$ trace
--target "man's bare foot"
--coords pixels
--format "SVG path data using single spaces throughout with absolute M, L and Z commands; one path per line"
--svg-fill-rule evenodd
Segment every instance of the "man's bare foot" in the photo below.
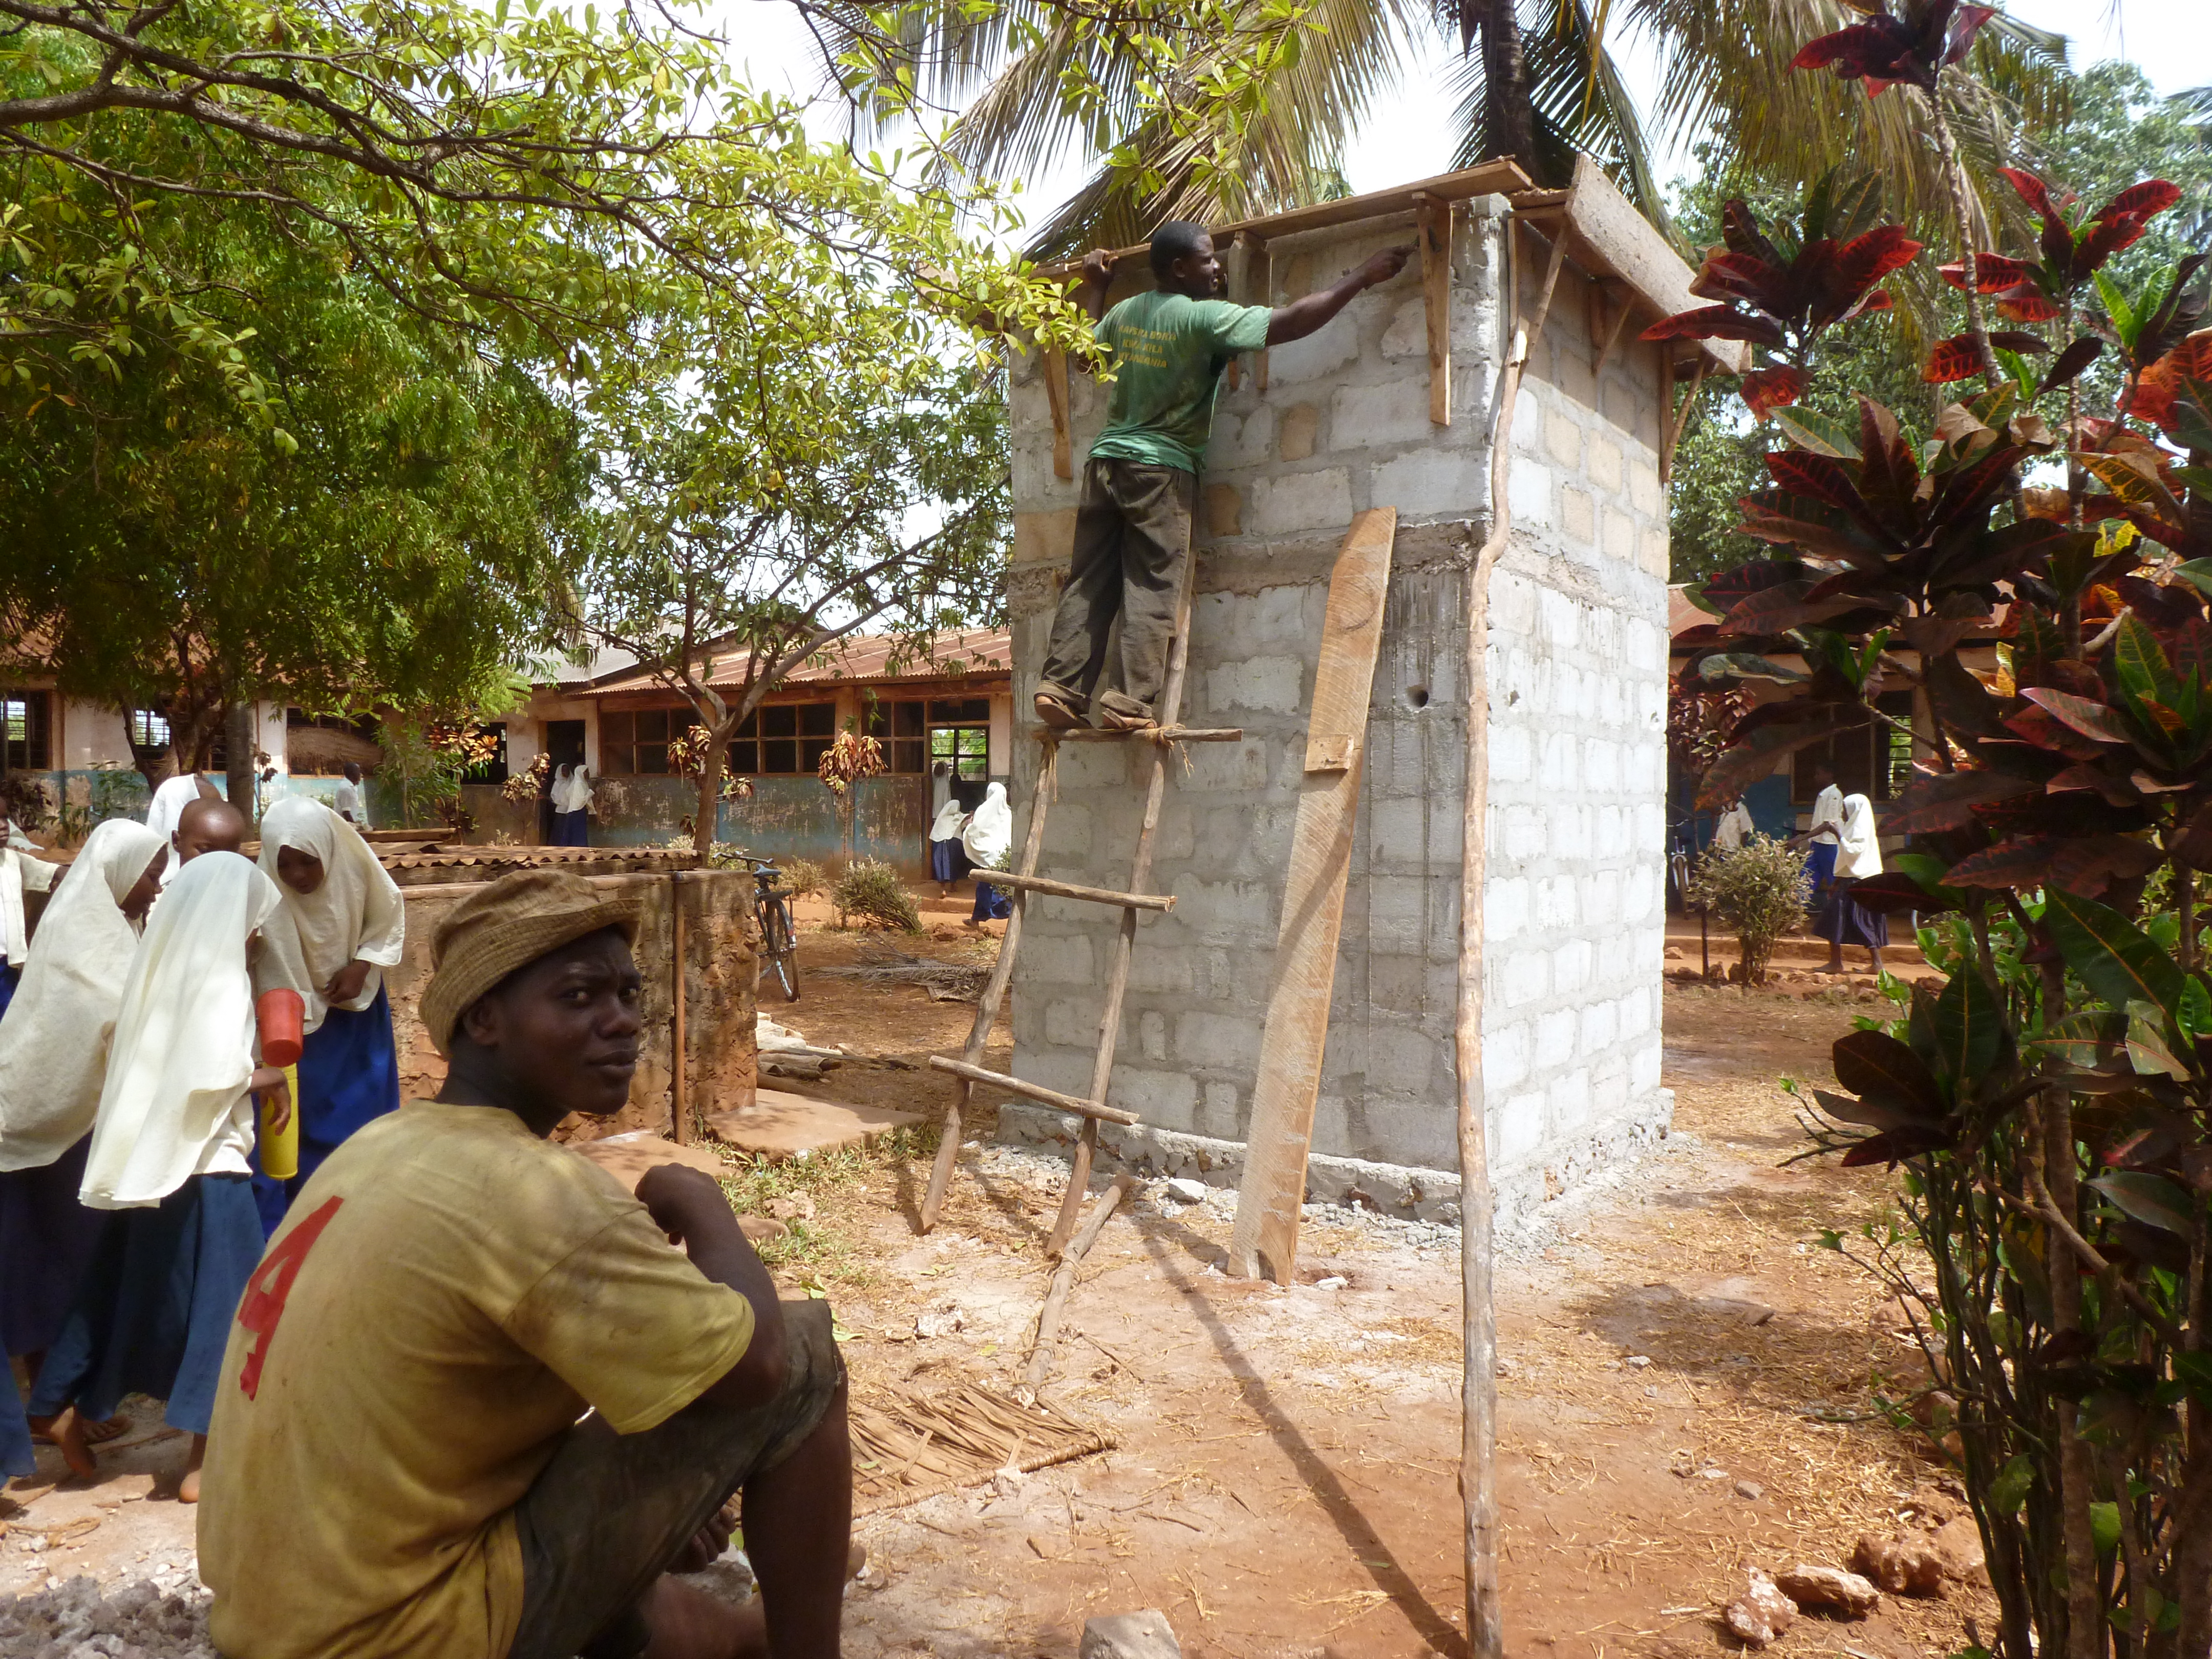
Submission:
M 45 1438 L 61 1450 L 73 1476 L 88 1479 L 98 1473 L 97 1461 L 87 1441 L 87 1424 L 73 1407 L 53 1417 L 33 1417 L 27 1420 L 33 1435 Z
M 757 1595 L 742 1606 L 737 1606 L 665 1576 L 647 1593 L 641 1609 L 652 1635 L 641 1659 L 766 1659 L 769 1652 L 763 1601 Z
M 179 1483 L 177 1495 L 179 1503 L 195 1505 L 200 1499 L 201 1474 L 206 1448 L 206 1437 L 194 1434 L 185 1468 Z

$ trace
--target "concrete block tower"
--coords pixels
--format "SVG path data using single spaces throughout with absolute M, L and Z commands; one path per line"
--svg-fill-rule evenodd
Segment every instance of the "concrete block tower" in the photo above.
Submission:
M 1320 1196 L 1355 1188 L 1389 1210 L 1448 1212 L 1455 1164 L 1454 1049 L 1467 736 L 1464 674 L 1470 562 L 1492 526 L 1492 441 L 1501 371 L 1559 247 L 1554 295 L 1534 338 L 1510 434 L 1511 536 L 1492 580 L 1484 1097 L 1499 1215 L 1508 1219 L 1662 1133 L 1672 1112 L 1660 1075 L 1668 534 L 1664 485 L 1676 378 L 1699 373 L 1692 348 L 1639 343 L 1646 323 L 1688 305 L 1689 270 L 1592 168 L 1568 192 L 1510 190 L 1494 167 L 1217 231 L 1237 299 L 1274 305 L 1333 283 L 1377 250 L 1413 240 L 1417 214 L 1451 203 L 1449 301 L 1425 289 L 1420 260 L 1307 339 L 1244 360 L 1222 394 L 1201 487 L 1186 725 L 1242 727 L 1241 743 L 1188 745 L 1169 782 L 1152 881 L 1176 906 L 1141 921 L 1109 1103 L 1139 1115 L 1144 1129 L 1107 1133 L 1108 1148 L 1141 1163 L 1233 1180 L 1262 1036 L 1331 565 L 1356 512 L 1394 506 L 1399 514 L 1316 1123 L 1311 1187 Z M 1028 709 L 1070 547 L 1081 462 L 1103 417 L 1104 392 L 1079 371 L 1055 397 L 1055 363 L 1021 360 L 1012 385 L 1017 541 L 1010 577 L 1018 719 L 1015 805 L 1025 816 L 1039 759 Z M 1087 1089 L 1105 951 L 1118 919 L 1103 907 L 1032 896 L 1013 991 L 1017 1075 L 1073 1094 Z M 1121 885 L 1141 807 L 1137 756 L 1123 744 L 1066 744 L 1039 872 L 1097 887 Z M 1073 1121 L 1010 1103 L 1002 1132 L 1017 1138 L 1064 1138 Z M 1448 393 L 1439 384 L 1429 319 L 1448 316 Z M 1141 257 L 1118 265 L 1114 299 L 1151 282 Z

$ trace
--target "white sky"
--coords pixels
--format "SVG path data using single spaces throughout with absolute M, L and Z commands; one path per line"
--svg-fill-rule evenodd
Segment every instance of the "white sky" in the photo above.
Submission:
M 2029 22 L 2069 35 L 2075 67 L 2082 69 L 2115 57 L 2133 59 L 2161 94 L 2212 83 L 2212 0 L 2009 0 L 2005 9 Z M 1445 77 L 1455 49 L 1432 39 L 1408 64 L 1401 85 L 1376 99 L 1376 117 L 1350 145 L 1346 170 L 1355 191 L 1376 190 L 1436 173 L 1449 164 L 1453 106 Z M 708 16 L 730 42 L 732 55 L 748 64 L 754 85 L 805 97 L 817 89 L 810 41 L 793 9 L 779 0 L 708 0 Z M 1079 173 L 1062 169 L 1058 175 L 1024 181 L 1032 222 L 1039 221 L 1079 182 Z M 1649 105 L 1657 83 L 1650 61 L 1626 40 L 1615 45 L 1616 56 L 1640 102 Z M 1688 167 L 1686 147 L 1658 161 L 1661 178 L 1668 179 Z

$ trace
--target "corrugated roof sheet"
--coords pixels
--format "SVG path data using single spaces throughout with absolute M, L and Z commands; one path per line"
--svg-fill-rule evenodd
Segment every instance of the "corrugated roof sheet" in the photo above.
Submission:
M 785 678 L 784 685 L 846 682 L 944 678 L 973 675 L 1010 675 L 1012 653 L 1010 630 L 951 630 L 935 636 L 925 653 L 918 653 L 908 641 L 888 635 L 850 635 Z M 572 695 L 592 696 L 667 689 L 649 672 L 641 672 L 572 690 Z M 742 684 L 751 662 L 750 653 L 711 653 L 715 665 L 708 683 L 719 688 Z

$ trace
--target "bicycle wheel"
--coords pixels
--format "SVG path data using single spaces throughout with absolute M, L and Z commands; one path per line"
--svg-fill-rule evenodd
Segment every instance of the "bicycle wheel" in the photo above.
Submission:
M 786 1001 L 795 1001 L 799 996 L 795 937 L 787 906 L 781 896 L 768 900 L 763 908 L 763 951 L 781 987 Z

